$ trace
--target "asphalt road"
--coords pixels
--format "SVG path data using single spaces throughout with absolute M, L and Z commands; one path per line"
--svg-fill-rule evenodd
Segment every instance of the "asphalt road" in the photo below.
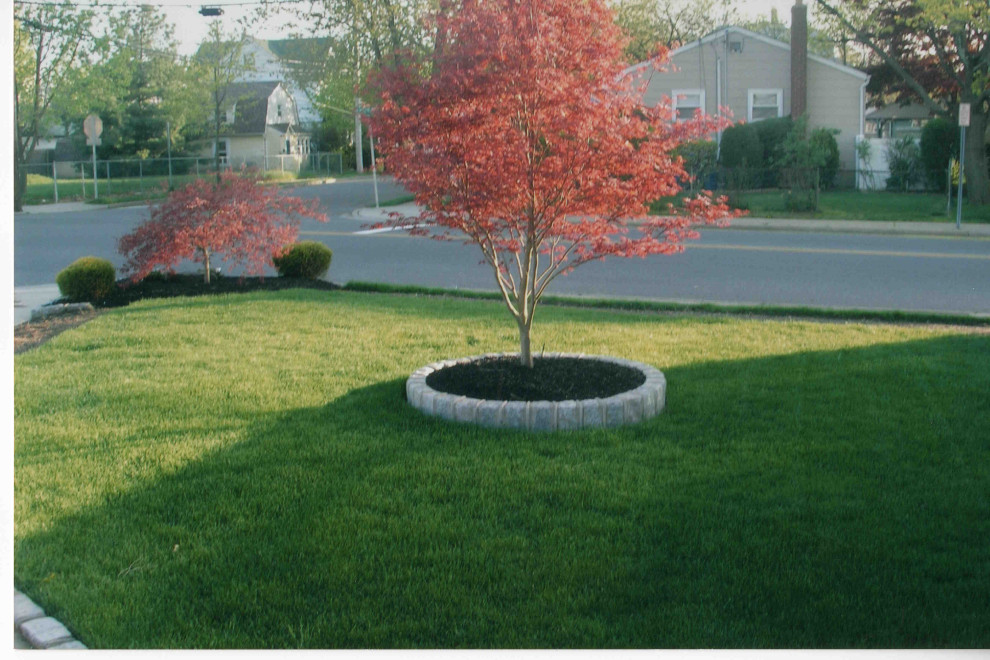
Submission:
M 117 253 L 116 241 L 150 216 L 146 205 L 112 209 L 103 208 L 67 213 L 48 212 L 16 214 L 14 226 L 14 287 L 52 284 L 58 272 L 78 258 L 91 255 L 107 259 L 120 269 L 125 259 Z M 329 185 L 303 186 L 291 190 L 291 194 L 306 199 L 319 198 L 321 209 L 330 217 L 330 227 L 356 209 L 375 205 L 374 188 L 369 178 L 345 179 Z M 384 202 L 406 194 L 405 190 L 388 179 L 379 181 L 380 201 Z M 307 220 L 305 227 L 312 228 L 328 226 Z
M 749 304 L 793 305 L 867 309 L 889 309 L 990 314 L 990 240 L 983 239 L 718 229 L 707 229 L 683 254 L 636 259 L 614 259 L 589 264 L 550 285 L 550 293 L 572 295 Z M 361 180 L 297 189 L 295 195 L 319 198 L 331 220 L 326 224 L 305 221 L 300 237 L 324 242 L 335 251 L 329 277 L 336 282 L 369 281 L 494 290 L 492 277 L 475 247 L 411 237 L 402 232 L 358 233 L 368 229 L 362 221 L 349 216 L 354 209 L 374 204 L 370 181 Z M 74 214 L 18 216 L 15 222 L 15 286 L 51 283 L 57 271 L 81 255 L 92 254 L 122 263 L 114 248 L 116 239 L 147 216 L 143 207 Z M 402 195 L 401 189 L 387 181 L 380 185 L 382 201 Z

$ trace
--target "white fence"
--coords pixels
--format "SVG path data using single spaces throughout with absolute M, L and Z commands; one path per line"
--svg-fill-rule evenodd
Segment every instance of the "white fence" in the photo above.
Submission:
M 857 168 L 856 187 L 860 190 L 888 190 L 888 180 L 892 175 L 889 159 L 889 154 L 894 144 L 900 138 L 869 138 L 857 135 L 855 142 L 856 148 L 856 164 Z M 927 189 L 924 174 L 920 171 L 920 160 L 917 164 L 918 169 L 916 181 L 908 186 L 907 190 L 920 191 Z M 910 138 L 917 146 L 920 142 L 918 138 Z

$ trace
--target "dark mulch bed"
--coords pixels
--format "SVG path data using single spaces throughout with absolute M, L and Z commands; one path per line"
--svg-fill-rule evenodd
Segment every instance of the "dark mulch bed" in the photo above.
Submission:
M 608 362 L 588 359 L 535 357 L 533 369 L 523 367 L 515 357 L 486 358 L 486 359 L 442 369 L 429 375 L 426 380 L 427 385 L 438 391 L 480 399 L 515 401 L 559 401 L 604 398 L 635 389 L 645 382 L 645 375 L 639 370 Z
M 239 293 L 263 290 L 270 291 L 298 288 L 307 288 L 323 290 L 331 290 L 340 289 L 339 285 L 323 280 L 277 277 L 227 277 L 219 275 L 212 275 L 210 284 L 205 284 L 202 273 L 192 274 L 187 273 L 165 274 L 156 273 L 135 284 L 127 279 L 119 280 L 116 291 L 105 300 L 94 306 L 101 307 L 121 307 L 142 299 L 216 294 Z

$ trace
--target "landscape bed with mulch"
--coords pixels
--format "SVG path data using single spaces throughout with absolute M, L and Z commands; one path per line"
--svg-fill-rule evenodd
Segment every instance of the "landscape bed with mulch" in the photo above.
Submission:
M 465 364 L 457 364 L 432 373 L 426 379 L 427 385 L 438 391 L 482 400 L 517 401 L 559 401 L 604 398 L 635 389 L 646 381 L 642 371 L 610 362 L 575 358 L 534 356 L 532 368 L 522 366 L 517 356 L 484 358 Z

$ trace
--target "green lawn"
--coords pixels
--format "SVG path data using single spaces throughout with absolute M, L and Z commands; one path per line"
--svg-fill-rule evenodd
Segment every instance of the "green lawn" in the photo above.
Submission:
M 858 220 L 949 222 L 954 223 L 956 218 L 955 195 L 950 216 L 946 212 L 946 196 L 942 194 L 842 191 L 821 193 L 818 213 L 800 213 L 784 209 L 784 191 L 741 193 L 734 198 L 740 207 L 747 208 L 752 217 L 815 218 Z M 990 223 L 990 206 L 975 207 L 964 202 L 962 218 L 964 222 Z
M 534 347 L 620 356 L 656 365 L 668 378 L 667 410 L 652 421 L 625 429 L 536 435 L 455 425 L 424 417 L 403 402 L 404 379 L 416 367 L 443 358 L 514 348 L 517 333 L 498 303 L 362 293 L 298 291 L 149 301 L 114 310 L 15 359 L 15 583 L 91 647 L 987 647 L 990 643 L 990 404 L 990 334 L 962 328 L 647 314 L 544 307 L 534 329 Z
M 99 199 L 94 199 L 93 177 L 89 176 L 84 183 L 80 178 L 58 179 L 58 196 L 60 202 L 73 201 L 86 201 L 98 203 L 110 203 L 164 198 L 169 181 L 168 176 L 121 177 L 113 176 L 109 181 L 103 178 L 102 173 L 98 183 Z M 26 205 L 54 203 L 54 182 L 51 177 L 29 174 L 24 201 Z M 312 179 L 321 179 L 328 175 L 324 172 L 304 171 L 301 176 L 295 173 L 270 170 L 263 178 L 267 181 L 278 183 L 290 183 Z M 213 177 L 208 168 L 212 165 L 203 161 L 201 175 L 192 174 L 176 175 L 171 179 L 175 188 L 183 187 L 199 178 Z M 334 174 L 335 179 L 341 176 Z

